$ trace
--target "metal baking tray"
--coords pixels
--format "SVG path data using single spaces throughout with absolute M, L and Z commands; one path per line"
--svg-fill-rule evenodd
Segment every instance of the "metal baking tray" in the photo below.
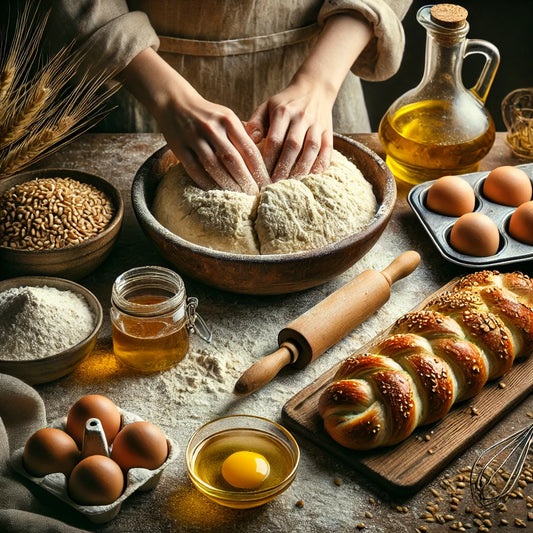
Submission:
M 458 217 L 448 216 L 433 212 L 426 207 L 426 200 L 427 192 L 435 180 L 416 185 L 410 191 L 408 195 L 408 202 L 439 251 L 444 258 L 453 263 L 470 268 L 490 268 L 533 259 L 533 246 L 522 243 L 511 237 L 508 232 L 508 225 L 510 216 L 516 208 L 502 205 L 493 202 L 484 197 L 482 191 L 484 180 L 490 171 L 484 171 L 460 175 L 473 186 L 476 197 L 476 204 L 475 211 L 483 213 L 488 216 L 494 221 L 500 232 L 500 245 L 498 251 L 495 255 L 483 257 L 470 256 L 457 251 L 449 244 L 449 236 L 453 225 Z M 533 163 L 516 166 L 526 172 L 533 183 Z

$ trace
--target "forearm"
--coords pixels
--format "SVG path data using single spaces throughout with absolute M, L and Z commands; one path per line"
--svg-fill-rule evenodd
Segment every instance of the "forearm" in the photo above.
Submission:
M 179 93 L 179 100 L 184 101 L 199 95 L 189 83 L 151 48 L 147 48 L 141 52 L 124 68 L 119 77 L 120 81 L 137 100 L 142 103 L 153 116 L 159 121 L 177 101 L 176 97 Z
M 246 132 L 240 120 L 231 110 L 208 101 L 194 89 L 192 85 L 158 55 L 154 50 L 148 48 L 137 54 L 121 73 L 120 79 L 125 87 L 143 104 L 156 120 L 169 146 L 196 184 L 205 189 L 216 187 L 253 194 L 257 194 L 260 186 L 270 182 L 261 154 Z
M 405 37 L 401 21 L 411 5 L 412 0 L 324 0 L 318 18 L 319 23 L 324 24 L 333 16 L 344 14 L 358 14 L 368 21 L 372 28 L 372 37 L 365 48 L 361 52 L 351 67 L 351 71 L 357 76 L 368 81 L 376 81 L 388 79 L 395 74 L 400 66 L 404 48 Z M 352 36 L 348 36 L 348 42 L 351 42 Z
M 372 26 L 361 16 L 356 13 L 340 14 L 328 18 L 324 27 L 314 47 L 293 78 L 293 83 L 311 83 L 320 88 L 334 100 L 343 82 L 351 67 L 372 37 Z

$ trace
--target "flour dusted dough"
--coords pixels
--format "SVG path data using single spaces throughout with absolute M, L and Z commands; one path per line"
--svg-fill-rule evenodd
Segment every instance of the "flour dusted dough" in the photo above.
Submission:
M 157 220 L 169 230 L 185 239 L 200 245 L 223 251 L 245 254 L 284 254 L 314 249 L 327 245 L 361 229 L 369 223 L 376 213 L 377 205 L 370 183 L 366 181 L 359 170 L 343 155 L 334 150 L 331 166 L 322 174 L 311 174 L 300 180 L 294 179 L 283 180 L 265 187 L 257 197 L 235 192 L 214 190 L 204 191 L 195 186 L 181 165 L 171 167 L 158 186 L 152 210 Z
M 187 174 L 182 165 L 175 165 L 168 170 L 158 187 L 152 209 L 154 215 L 159 222 L 172 232 L 189 241 L 206 247 L 223 251 L 245 254 L 260 254 L 254 229 L 254 223 L 258 198 L 242 193 L 218 190 L 205 191 L 197 187 Z

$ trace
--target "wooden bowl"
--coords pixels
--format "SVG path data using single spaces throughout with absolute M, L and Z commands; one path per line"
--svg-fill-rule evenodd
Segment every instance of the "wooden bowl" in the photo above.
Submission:
M 71 178 L 83 183 L 91 184 L 108 195 L 115 206 L 115 214 L 107 226 L 97 235 L 86 240 L 81 243 L 62 248 L 45 250 L 23 250 L 0 246 L 0 270 L 5 277 L 28 275 L 36 275 L 55 276 L 73 280 L 77 280 L 87 275 L 96 269 L 108 256 L 118 237 L 124 213 L 124 202 L 118 190 L 110 183 L 101 177 L 85 172 L 69 169 L 39 169 L 25 171 L 0 180 L 0 195 L 11 187 L 36 178 Z
M 132 202 L 134 211 L 141 226 L 161 254 L 182 273 L 209 285 L 232 292 L 258 295 L 290 293 L 306 289 L 323 283 L 342 273 L 358 261 L 376 242 L 388 224 L 396 199 L 396 184 L 393 176 L 383 160 L 370 149 L 352 139 L 335 134 L 334 147 L 353 162 L 372 185 L 378 204 L 378 211 L 370 224 L 361 230 L 338 241 L 318 249 L 290 254 L 266 255 L 245 255 L 218 251 L 194 244 L 172 233 L 157 221 L 150 210 L 159 181 L 171 165 L 178 161 L 166 145 L 149 157 L 137 172 L 132 185 Z
M 68 290 L 84 297 L 94 316 L 94 327 L 87 338 L 71 348 L 59 353 L 51 354 L 47 357 L 28 360 L 14 360 L 0 359 L 0 372 L 14 376 L 31 385 L 49 382 L 64 376 L 73 371 L 92 351 L 96 342 L 98 333 L 102 325 L 103 315 L 102 306 L 94 294 L 84 287 L 70 280 L 58 278 L 41 276 L 27 276 L 0 281 L 0 293 L 11 288 L 26 286 L 40 287 L 44 286 L 53 287 L 59 290 Z

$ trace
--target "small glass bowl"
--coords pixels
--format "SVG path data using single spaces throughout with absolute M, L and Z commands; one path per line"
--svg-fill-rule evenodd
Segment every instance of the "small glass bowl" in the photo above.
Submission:
M 508 131 L 506 139 L 514 154 L 519 157 L 527 159 L 533 159 L 533 87 L 517 89 L 509 93 L 503 100 L 501 106 L 503 120 Z
M 300 456 L 299 448 L 295 439 L 284 427 L 264 418 L 250 415 L 233 415 L 214 420 L 199 428 L 190 438 L 186 451 L 186 459 L 188 474 L 194 486 L 203 494 L 220 505 L 238 509 L 243 509 L 260 506 L 268 502 L 286 490 L 295 478 Z M 225 481 L 220 472 L 224 459 L 236 451 L 250 451 L 260 454 L 267 459 L 270 465 L 270 472 L 258 489 L 241 489 L 235 488 Z

